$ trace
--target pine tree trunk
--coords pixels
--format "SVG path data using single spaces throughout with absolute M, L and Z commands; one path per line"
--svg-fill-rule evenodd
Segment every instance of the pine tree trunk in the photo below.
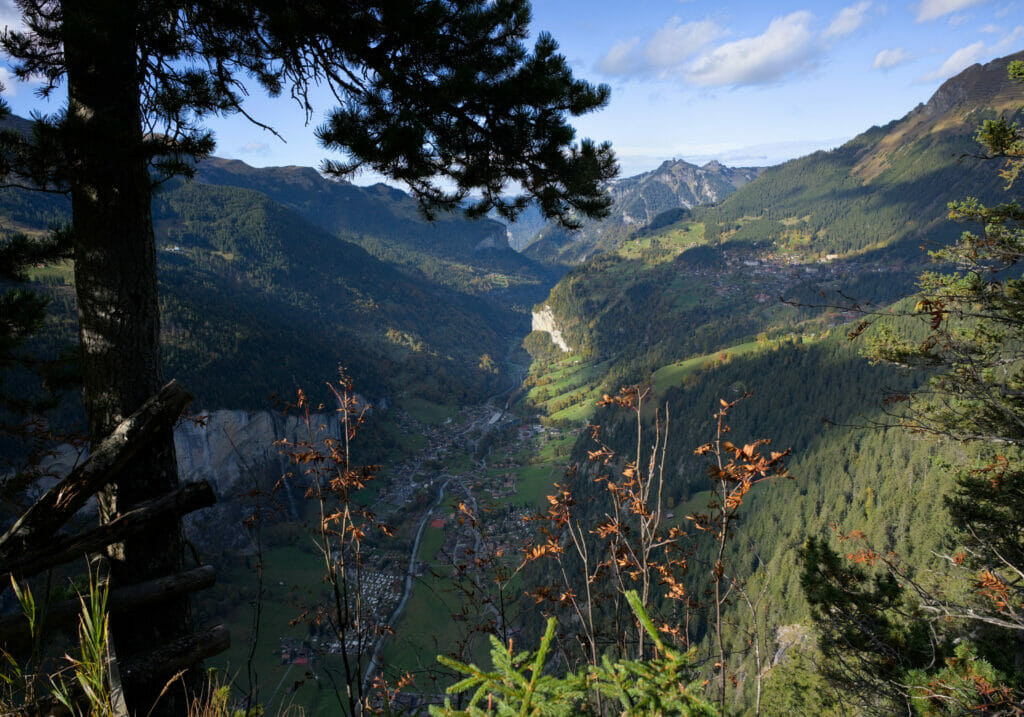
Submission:
M 119 422 L 163 386 L 155 247 L 151 213 L 152 188 L 143 141 L 137 42 L 141 3 L 73 0 L 63 3 L 69 105 L 67 123 L 73 224 L 75 272 L 84 373 L 83 395 L 90 439 L 95 445 Z M 172 433 L 169 429 L 135 460 L 132 468 L 100 494 L 100 521 L 107 522 L 141 502 L 164 494 L 179 486 Z M 111 550 L 112 577 L 117 587 L 176 573 L 182 568 L 183 542 L 180 518 L 155 523 L 149 531 Z M 119 614 L 110 621 L 118 657 L 125 658 L 186 634 L 191 629 L 188 597 L 142 612 Z M 146 715 L 164 684 L 124 684 L 129 710 Z M 166 693 L 154 714 L 182 713 L 180 686 Z

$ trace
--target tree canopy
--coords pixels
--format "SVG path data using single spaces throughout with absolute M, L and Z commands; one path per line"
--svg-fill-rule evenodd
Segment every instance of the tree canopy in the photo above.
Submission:
M 531 9 L 527 0 L 405 0 L 401 2 L 141 2 L 126 17 L 136 41 L 136 65 L 133 70 L 145 134 L 143 152 L 160 173 L 190 173 L 192 160 L 213 150 L 212 134 L 202 126 L 202 118 L 215 114 L 248 114 L 243 103 L 253 82 L 272 96 L 290 94 L 310 119 L 315 111 L 309 91 L 325 84 L 339 103 L 315 132 L 326 148 L 343 152 L 345 160 L 326 160 L 322 169 L 339 177 L 366 167 L 407 183 L 428 213 L 459 208 L 473 194 L 467 209 L 477 216 L 493 209 L 511 218 L 533 198 L 547 216 L 575 226 L 578 216 L 602 216 L 611 202 L 601 186 L 617 172 L 609 143 L 574 142 L 575 131 L 566 120 L 605 106 L 610 88 L 575 79 L 551 35 L 541 32 L 532 51 L 527 50 Z M 26 26 L 6 32 L 2 43 L 20 79 L 46 78 L 41 92 L 48 96 L 67 80 L 75 48 L 87 48 L 96 34 L 105 34 L 100 10 L 75 10 L 76 3 L 47 0 L 17 0 Z M 69 188 L 67 140 L 45 130 L 36 137 L 34 163 L 22 165 L 37 183 Z M 67 114 L 45 123 L 52 129 L 69 129 Z M 516 185 L 522 193 L 509 198 Z
M 949 218 L 981 226 L 931 254 L 942 268 L 922 275 L 914 307 L 894 317 L 868 317 L 852 335 L 858 335 L 877 319 L 867 352 L 874 360 L 928 371 L 929 379 L 919 390 L 889 395 L 888 403 L 902 428 L 975 447 L 962 450 L 963 462 L 945 466 L 954 476 L 955 488 L 944 500 L 953 529 L 947 539 L 949 574 L 930 578 L 895 554 L 876 552 L 858 533 L 846 536 L 861 548 L 849 557 L 874 569 L 845 564 L 825 542 L 810 538 L 803 549 L 804 570 L 801 583 L 822 633 L 820 644 L 826 663 L 824 673 L 833 683 L 853 694 L 867 711 L 890 715 L 895 708 L 914 714 L 1017 714 L 1024 703 L 1024 685 L 1020 680 L 1024 594 L 1024 547 L 1020 521 L 1024 504 L 1024 353 L 1024 285 L 1018 266 L 1024 258 L 1024 212 L 1016 197 L 992 206 L 970 197 L 949 204 Z M 1002 118 L 986 120 L 976 134 L 987 158 L 1004 163 L 1000 174 L 1011 192 L 1024 164 L 1024 138 L 1018 125 Z M 1009 77 L 1024 84 L 1024 62 L 1009 63 Z
M 323 169 L 339 176 L 366 166 L 407 183 L 427 214 L 463 207 L 474 216 L 493 210 L 512 217 L 533 198 L 545 214 L 571 227 L 579 216 L 598 216 L 609 207 L 602 185 L 618 171 L 608 144 L 576 143 L 569 119 L 605 105 L 610 90 L 575 79 L 551 37 L 541 33 L 532 52 L 526 48 L 530 16 L 527 0 L 401 0 L 394 2 L 275 0 L 181 2 L 162 0 L 16 0 L 24 25 L 6 31 L 0 40 L 20 80 L 43 78 L 44 97 L 66 85 L 68 104 L 61 113 L 36 119 L 32 135 L 3 143 L 3 165 L 16 183 L 71 196 L 71 230 L 82 355 L 83 399 L 91 441 L 97 442 L 163 385 L 155 248 L 151 205 L 153 185 L 179 173 L 187 175 L 215 146 L 203 119 L 216 114 L 246 114 L 245 97 L 254 84 L 272 95 L 290 94 L 311 119 L 311 89 L 326 85 L 338 103 L 317 133 L 327 149 L 344 151 L 344 159 L 326 162 Z M 108 522 L 135 505 L 173 490 L 179 481 L 170 431 L 100 495 L 101 519 Z M 180 520 L 167 520 L 110 551 L 114 583 L 130 584 L 181 570 L 183 549 Z M 159 610 L 116 615 L 111 623 L 119 657 L 146 650 L 189 633 L 188 599 L 175 599 Z M 130 706 L 141 711 L 156 702 L 167 676 L 127 677 L 125 688 Z M 158 710 L 181 712 L 170 694 L 159 701 Z

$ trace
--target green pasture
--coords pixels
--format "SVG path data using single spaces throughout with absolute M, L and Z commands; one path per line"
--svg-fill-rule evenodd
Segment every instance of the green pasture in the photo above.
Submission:
M 601 397 L 600 385 L 595 382 L 602 379 L 611 361 L 594 364 L 582 362 L 576 363 L 577 359 L 565 359 L 541 378 L 550 381 L 542 385 L 532 387 L 527 394 L 527 400 L 546 413 L 554 420 L 583 421 L 592 413 L 593 403 Z M 556 411 L 551 410 L 552 405 L 580 392 L 582 396 L 574 400 L 572 404 Z
M 758 352 L 763 349 L 757 341 L 752 341 L 728 347 L 720 351 L 696 357 L 664 366 L 653 373 L 651 378 L 653 391 L 657 395 L 661 395 L 670 388 L 681 385 L 686 378 L 696 372 L 707 368 L 723 358 L 729 359 Z
M 452 615 L 459 612 L 460 594 L 454 591 L 453 581 L 446 577 L 434 577 L 428 573 L 416 581 L 413 593 L 397 625 L 392 626 L 395 631 L 385 643 L 383 662 L 387 673 L 393 675 L 410 673 L 415 677 L 414 686 L 409 690 L 429 692 L 440 691 L 431 673 L 439 667 L 436 660 L 437 654 L 450 652 L 457 638 L 459 624 L 453 621 Z
M 65 260 L 57 263 L 41 266 L 32 267 L 27 271 L 30 281 L 35 281 L 43 283 L 54 284 L 74 285 L 74 263 L 70 260 Z
M 704 231 L 705 227 L 703 223 L 687 223 L 668 227 L 656 234 L 627 241 L 620 245 L 616 252 L 621 257 L 628 260 L 644 260 L 647 265 L 652 266 L 670 261 L 687 249 L 704 242 Z
M 307 714 L 334 714 L 337 706 L 326 680 L 306 679 L 294 693 L 287 691 L 295 682 L 303 681 L 306 666 L 281 664 L 279 655 L 274 654 L 282 638 L 288 637 L 301 640 L 307 636 L 307 623 L 290 624 L 315 602 L 317 595 L 323 591 L 323 559 L 310 542 L 307 547 L 302 544 L 264 548 L 264 593 L 261 606 L 261 626 L 251 661 L 255 679 L 260 688 L 258 699 L 270 714 L 275 714 L 291 703 L 304 705 Z M 233 609 L 223 618 L 231 634 L 231 647 L 209 663 L 216 666 L 227 679 L 233 680 L 242 689 L 247 684 L 246 667 L 252 643 L 252 608 L 248 600 L 235 600 Z M 219 583 L 238 586 L 247 585 L 255 589 L 256 582 L 255 569 L 240 561 L 227 567 L 218 578 Z M 318 661 L 316 671 L 321 672 L 341 657 L 328 656 Z
M 440 425 L 450 418 L 454 419 L 458 413 L 458 406 L 437 404 L 418 397 L 412 397 L 401 400 L 400 408 L 418 420 L 429 425 Z

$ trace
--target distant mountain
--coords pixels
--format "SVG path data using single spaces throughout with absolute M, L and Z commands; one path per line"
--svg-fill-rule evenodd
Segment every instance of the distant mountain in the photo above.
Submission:
M 1007 64 L 1024 56 L 1023 52 L 982 65 L 974 65 L 944 83 L 927 102 L 883 127 L 873 127 L 835 150 L 820 152 L 773 167 L 715 207 L 695 209 L 692 220 L 702 223 L 708 243 L 736 241 L 774 246 L 812 259 L 832 254 L 846 257 L 884 250 L 885 255 L 901 261 L 919 261 L 921 242 L 942 242 L 958 236 L 961 229 L 946 219 L 947 202 L 970 195 L 986 201 L 1004 199 L 1003 182 L 987 160 L 978 158 L 974 135 L 982 120 L 1018 112 L 1022 103 L 1019 87 L 1007 80 Z
M 635 231 L 666 211 L 691 208 L 698 205 L 719 202 L 759 175 L 763 168 L 729 168 L 714 160 L 700 167 L 681 160 L 667 160 L 655 170 L 614 182 L 609 190 L 614 200 L 610 216 L 600 221 L 587 221 L 579 231 L 568 232 L 552 224 L 545 225 L 534 241 L 523 250 L 526 256 L 549 263 L 575 264 L 590 256 L 613 248 Z
M 383 184 L 366 187 L 326 179 L 312 168 L 295 166 L 255 168 L 237 160 L 211 158 L 200 163 L 196 180 L 200 183 L 254 189 L 294 211 L 309 222 L 334 235 L 357 243 L 379 259 L 402 266 L 416 274 L 463 292 L 490 295 L 501 300 L 528 305 L 540 299 L 559 274 L 510 249 L 504 225 L 488 219 L 468 220 L 459 215 L 443 216 L 431 222 L 424 221 L 414 200 L 406 193 Z
M 808 303 L 821 303 L 807 292 L 810 285 L 877 302 L 894 302 L 912 289 L 914 277 L 929 260 L 922 248 L 954 240 L 965 228 L 948 220 L 947 203 L 970 195 L 988 203 L 1008 200 L 995 162 L 979 158 L 974 135 L 982 120 L 1019 112 L 1024 97 L 1007 76 L 1008 62 L 1024 58 L 1024 52 L 983 65 L 976 65 L 944 83 L 929 101 L 884 127 L 873 127 L 835 150 L 817 153 L 769 168 L 720 203 L 662 216 L 615 247 L 572 269 L 553 289 L 547 302 L 557 328 L 571 347 L 598 360 L 621 360 L 641 371 L 750 339 L 761 333 L 788 333 L 796 324 L 813 318 L 811 310 L 778 306 L 779 294 L 803 296 Z
M 381 185 L 365 188 L 325 180 L 313 169 L 296 167 L 257 169 L 233 160 L 212 159 L 200 164 L 198 181 L 175 180 L 162 186 L 153 203 L 163 321 L 166 374 L 180 378 L 206 407 L 266 408 L 270 393 L 288 394 L 297 386 L 315 386 L 334 376 L 339 364 L 347 368 L 365 394 L 373 396 L 413 393 L 444 401 L 473 400 L 492 390 L 509 344 L 528 328 L 527 308 L 548 292 L 556 275 L 508 248 L 501 224 L 448 217 L 430 225 L 418 215 L 415 201 L 400 191 Z M 41 231 L 70 219 L 67 199 L 57 195 L 0 189 L 0 232 Z M 73 341 L 74 305 L 69 267 L 45 278 L 52 291 L 59 292 L 63 341 Z
M 488 216 L 492 219 L 505 224 L 508 243 L 511 248 L 516 251 L 521 251 L 534 241 L 548 223 L 536 203 L 530 203 L 517 217 L 514 222 L 502 219 L 494 211 Z
M 312 386 L 335 375 L 338 364 L 345 366 L 363 391 L 372 396 L 425 391 L 434 397 L 466 398 L 489 387 L 496 377 L 479 367 L 486 353 L 496 362 L 504 355 L 508 334 L 516 328 L 516 318 L 493 302 L 442 286 L 378 259 L 354 243 L 335 237 L 258 191 L 184 181 L 176 187 L 157 196 L 153 209 L 159 259 L 167 373 L 183 378 L 206 407 L 256 407 L 272 393 L 290 391 L 297 385 Z
M 911 391 L 928 377 L 919 372 L 871 364 L 859 354 L 865 343 L 847 340 L 861 314 L 843 310 L 854 302 L 883 312 L 892 303 L 912 312 L 915 276 L 930 263 L 925 251 L 973 229 L 948 220 L 948 201 L 974 197 L 987 204 L 1019 200 L 1021 184 L 1006 192 L 1000 161 L 980 159 L 973 138 L 981 121 L 1002 115 L 1021 123 L 1024 89 L 1007 78 L 1007 63 L 1024 58 L 1021 54 L 974 66 L 944 83 L 929 101 L 883 127 L 874 127 L 833 151 L 816 153 L 767 170 L 720 203 L 659 218 L 618 245 L 570 269 L 537 312 L 539 329 L 524 342 L 534 357 L 521 402 L 555 422 L 600 425 L 602 446 L 626 458 L 636 452 L 636 419 L 631 412 L 597 407 L 602 395 L 636 383 L 651 388 L 644 401 L 647 423 L 644 448 L 662 439 L 667 447 L 663 500 L 679 519 L 707 509 L 710 500 L 707 459 L 694 456 L 694 448 L 715 439 L 714 413 L 725 402 L 745 398 L 728 416 L 737 444 L 767 436 L 777 447 L 794 449 L 789 465 L 795 480 L 758 487 L 744 498 L 743 514 L 723 562 L 763 591 L 764 604 L 776 605 L 760 635 L 809 620 L 809 608 L 800 597 L 799 548 L 809 536 L 843 536 L 855 531 L 879 554 L 898 554 L 902 565 L 921 565 L 920 576 L 938 577 L 950 518 L 943 503 L 951 477 L 948 465 L 963 467 L 972 449 L 960 444 L 944 449 L 920 435 L 889 428 L 899 424 L 882 399 Z M 602 476 L 617 473 L 601 461 L 588 461 L 596 446 L 584 430 L 570 456 L 580 467 L 571 486 L 585 525 L 611 514 Z M 738 649 L 758 619 L 741 603 L 728 608 L 726 620 L 739 626 Z M 691 571 L 685 578 L 688 595 L 700 595 L 710 588 L 706 571 Z M 716 554 L 698 539 L 691 565 L 712 565 Z M 747 680 L 736 713 L 752 713 L 753 680 Z M 546 332 L 555 330 L 573 352 L 563 354 Z M 761 668 L 748 661 L 734 673 L 751 675 Z

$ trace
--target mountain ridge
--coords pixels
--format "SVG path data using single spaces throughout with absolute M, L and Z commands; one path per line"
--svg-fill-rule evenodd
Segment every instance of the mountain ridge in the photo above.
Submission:
M 523 249 L 524 254 L 539 261 L 565 265 L 576 264 L 595 254 L 612 249 L 636 230 L 666 211 L 681 208 L 689 209 L 702 204 L 721 201 L 761 173 L 764 168 L 750 167 L 731 168 L 713 160 L 700 167 L 677 158 L 665 161 L 655 169 L 634 176 L 618 179 L 610 184 L 609 191 L 614 200 L 609 218 L 598 221 L 584 221 L 578 232 L 571 234 L 554 225 L 546 225 L 536 238 Z

